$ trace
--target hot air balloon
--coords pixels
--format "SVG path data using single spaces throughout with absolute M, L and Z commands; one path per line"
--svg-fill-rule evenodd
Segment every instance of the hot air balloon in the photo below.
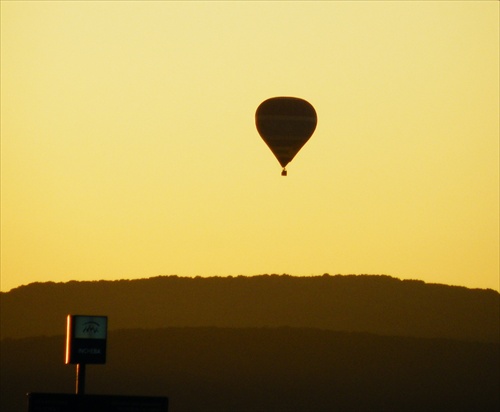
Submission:
M 276 157 L 283 169 L 281 175 L 287 176 L 286 166 L 296 155 L 313 134 L 317 124 L 317 116 L 315 110 L 312 105 L 303 99 L 292 97 L 275 97 L 266 100 L 260 104 L 256 111 L 255 118 L 257 130 L 264 141 Z

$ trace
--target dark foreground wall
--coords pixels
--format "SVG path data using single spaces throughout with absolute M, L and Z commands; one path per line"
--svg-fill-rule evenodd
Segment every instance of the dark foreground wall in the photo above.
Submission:
M 166 328 L 155 330 L 125 330 L 110 332 L 108 339 L 108 357 L 106 365 L 88 365 L 87 370 L 87 393 L 148 396 L 169 396 L 169 412 L 224 411 L 455 411 L 500 411 L 500 348 L 498 344 L 439 339 L 406 338 L 354 333 L 343 333 L 314 329 L 284 328 Z M 0 411 L 26 412 L 26 392 L 74 392 L 75 368 L 64 364 L 64 336 L 44 338 L 9 339 L 1 341 L 0 376 Z

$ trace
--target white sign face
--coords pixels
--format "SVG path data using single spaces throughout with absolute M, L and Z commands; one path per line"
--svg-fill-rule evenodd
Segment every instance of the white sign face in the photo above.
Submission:
M 106 339 L 107 335 L 107 317 L 76 316 L 74 318 L 74 337 L 77 339 Z

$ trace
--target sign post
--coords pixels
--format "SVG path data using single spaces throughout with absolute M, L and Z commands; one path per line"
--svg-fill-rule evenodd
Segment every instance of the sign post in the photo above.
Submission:
M 67 315 L 66 351 L 65 364 L 76 364 L 76 394 L 81 395 L 85 395 L 85 384 L 86 364 L 104 364 L 106 360 L 107 324 L 107 316 L 95 316 Z
M 81 395 L 85 394 L 85 382 L 86 368 L 86 364 L 84 363 L 80 363 L 76 365 L 76 393 L 77 395 Z

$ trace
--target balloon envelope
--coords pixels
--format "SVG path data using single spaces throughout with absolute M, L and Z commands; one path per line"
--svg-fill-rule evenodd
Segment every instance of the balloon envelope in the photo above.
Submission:
M 283 168 L 291 161 L 312 135 L 317 125 L 317 116 L 315 110 L 312 105 L 303 99 L 292 97 L 276 97 L 266 100 L 260 104 L 256 111 L 255 118 L 257 130 L 264 141 L 276 157 Z M 284 176 L 287 172 L 284 170 Z

